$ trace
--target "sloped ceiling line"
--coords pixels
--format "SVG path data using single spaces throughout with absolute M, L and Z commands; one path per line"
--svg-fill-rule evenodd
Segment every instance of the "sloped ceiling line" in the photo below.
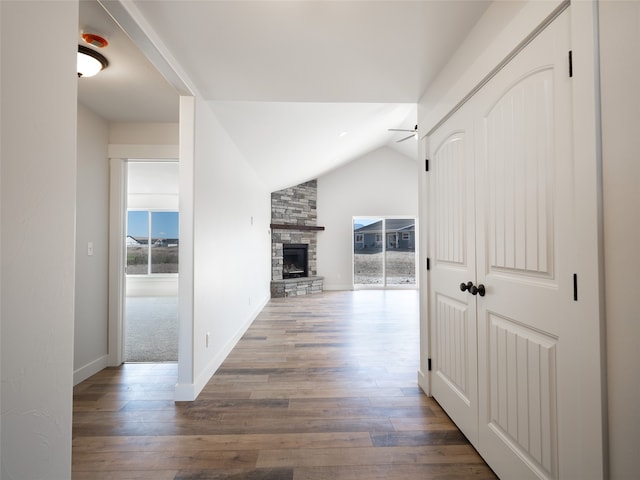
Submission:
M 387 146 L 417 160 L 417 145 L 415 141 L 396 143 L 398 137 L 387 128 L 413 128 L 416 122 L 416 103 L 423 92 L 491 2 L 487 0 L 415 0 L 371 0 L 327 2 L 323 0 L 260 1 L 242 0 L 86 0 L 81 3 L 81 18 L 84 5 L 91 3 L 102 6 L 133 40 L 133 48 L 119 50 L 121 56 L 135 55 L 136 44 L 143 52 L 135 65 L 123 58 L 110 58 L 113 66 L 97 77 L 94 91 L 89 83 L 80 84 L 79 93 L 86 87 L 88 106 L 99 114 L 102 107 L 110 121 L 178 121 L 177 94 L 193 94 L 207 100 L 222 125 L 245 158 L 268 184 L 279 185 L 287 178 L 288 186 L 317 176 L 383 146 Z M 173 96 L 173 120 L 144 115 L 158 110 L 163 101 L 151 95 L 151 85 L 165 83 L 164 94 Z M 132 70 L 140 63 L 148 65 L 126 84 L 118 75 L 130 73 L 116 70 L 120 62 Z M 112 106 L 125 89 L 137 111 L 124 112 L 127 102 L 120 100 L 121 118 Z M 149 86 L 137 83 L 143 75 Z M 161 71 L 152 78 L 148 69 Z M 147 107 L 141 106 L 142 98 L 148 98 Z

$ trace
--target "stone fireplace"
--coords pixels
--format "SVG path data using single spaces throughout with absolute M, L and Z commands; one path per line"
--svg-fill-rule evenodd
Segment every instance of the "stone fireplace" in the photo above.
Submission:
M 322 291 L 323 279 L 317 276 L 316 264 L 317 242 L 317 234 L 325 228 L 317 225 L 316 201 L 317 195 L 317 181 L 313 180 L 306 183 L 271 193 L 271 203 L 272 221 L 271 225 L 272 245 L 272 268 L 271 297 L 282 297 L 303 295 Z

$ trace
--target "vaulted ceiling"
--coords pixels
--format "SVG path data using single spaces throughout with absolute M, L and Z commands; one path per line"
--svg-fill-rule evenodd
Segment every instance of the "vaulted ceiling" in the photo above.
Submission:
M 145 56 L 149 49 L 132 41 L 108 12 L 121 22 L 117 12 L 125 8 L 144 30 L 180 67 L 183 80 L 211 105 L 237 147 L 270 187 L 281 187 L 274 178 L 278 171 L 296 164 L 299 181 L 304 181 L 385 144 L 414 159 L 418 155 L 415 139 L 397 143 L 402 134 L 387 132 L 388 128 L 413 128 L 416 122 L 416 104 L 428 86 L 491 2 L 483 0 L 388 0 L 288 0 L 284 1 L 152 0 L 80 0 L 80 30 L 102 34 L 111 42 L 102 52 L 109 60 L 110 66 L 96 77 L 79 79 L 79 101 L 112 122 L 176 122 L 178 118 L 178 93 Z

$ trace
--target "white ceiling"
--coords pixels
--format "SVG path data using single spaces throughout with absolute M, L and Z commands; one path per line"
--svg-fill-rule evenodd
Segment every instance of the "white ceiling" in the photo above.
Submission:
M 78 96 L 80 102 L 109 121 L 120 122 L 178 122 L 179 97 L 174 88 L 163 78 L 135 45 L 105 11 L 96 0 L 80 0 L 78 43 L 82 45 L 81 32 L 97 33 L 109 40 L 109 45 L 99 51 L 109 60 L 109 67 L 94 77 L 78 79 Z
M 137 14 L 175 60 L 201 96 L 209 101 L 235 144 L 272 190 L 307 180 L 385 144 L 415 159 L 418 155 L 415 139 L 398 144 L 402 134 L 387 132 L 388 127 L 414 129 L 417 101 L 488 6 L 489 0 L 410 0 L 341 0 L 229 1 L 207 0 L 100 0 L 110 12 L 124 4 Z M 104 34 L 111 43 L 101 52 L 109 58 L 110 66 L 96 77 L 79 80 L 79 101 L 110 121 L 177 122 L 179 96 L 95 0 L 81 0 L 79 28 Z M 284 185 L 281 174 L 287 170 L 288 176 Z

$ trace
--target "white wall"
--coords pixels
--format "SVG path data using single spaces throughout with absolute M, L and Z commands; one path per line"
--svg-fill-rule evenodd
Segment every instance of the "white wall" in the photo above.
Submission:
M 1 16 L 2 99 L 1 184 L 1 314 L 2 394 L 1 433 L 2 477 L 6 479 L 66 479 L 71 477 L 71 432 L 72 400 L 76 175 L 77 78 L 75 72 L 78 18 L 78 1 L 0 2 Z M 25 34 L 26 30 L 38 32 L 39 36 Z
M 114 144 L 141 145 L 177 145 L 179 140 L 178 137 L 178 123 L 110 123 L 109 143 Z
M 179 131 L 179 123 L 110 123 L 109 136 L 109 157 L 124 159 L 178 159 Z
M 194 387 L 196 395 L 201 390 L 270 297 L 270 194 L 235 146 L 218 121 L 210 105 L 196 98 L 195 113 L 195 148 L 193 188 L 194 219 L 193 242 L 194 294 L 193 299 L 193 318 Z M 205 345 L 206 332 L 210 332 L 209 347 Z
M 318 232 L 318 275 L 324 277 L 324 290 L 349 290 L 353 288 L 353 249 L 352 242 L 353 232 L 352 217 L 357 216 L 399 216 L 418 217 L 418 182 L 419 168 L 415 161 L 387 147 L 382 147 L 318 178 L 317 208 L 318 214 L 318 225 L 325 227 L 325 231 Z
M 74 384 L 79 383 L 107 366 L 108 355 L 109 229 L 109 149 L 113 149 L 114 141 L 121 153 L 142 154 L 158 145 L 175 149 L 177 141 L 177 123 L 110 123 L 79 103 L 78 108 L 78 119 L 76 228 L 76 273 L 74 353 Z M 177 295 L 177 277 L 157 281 L 153 286 L 154 294 Z M 143 285 L 132 285 L 128 281 L 127 286 L 135 294 L 148 294 L 151 289 L 148 282 Z M 177 192 L 172 191 L 167 205 L 177 209 Z M 87 255 L 88 242 L 93 242 L 93 256 Z
M 2 192 L 1 184 L 2 156 L 2 152 L 1 148 L 4 131 L 2 128 L 2 122 L 3 112 L 0 110 L 0 211 L 1 209 L 1 190 Z M 0 412 L 2 411 L 2 383 L 1 379 L 4 378 L 1 374 L 2 370 L 2 355 L 1 338 L 0 340 Z M 1 448 L 2 436 L 2 418 L 0 413 L 0 479 L 1 480 L 2 474 L 2 452 Z M 0 283 L 0 333 L 2 326 L 2 291 L 1 280 Z M 2 84 L 2 62 L 0 62 L 0 103 L 3 95 Z M 0 212 L 0 260 L 2 256 L 2 237 L 1 233 L 2 217 Z M 0 32 L 1 34 L 2 18 L 2 8 L 0 5 Z M 0 33 L 0 53 L 1 55 L 3 42 L 2 37 Z
M 107 122 L 83 105 L 78 104 L 77 184 L 76 207 L 76 274 L 74 342 L 74 385 L 104 368 L 107 360 L 108 280 L 109 184 L 109 165 L 107 156 L 108 136 L 109 127 Z M 88 255 L 88 242 L 93 243 L 93 255 Z
M 637 90 L 640 83 L 640 2 L 602 1 L 600 5 L 600 15 L 602 110 L 605 241 L 605 283 L 606 295 L 610 465 L 611 479 L 637 478 L 640 467 L 638 432 L 640 432 L 640 377 L 637 370 L 640 363 L 640 309 L 636 300 L 640 283 L 640 250 L 638 246 L 640 238 L 640 137 L 638 133 L 640 110 L 640 95 Z

